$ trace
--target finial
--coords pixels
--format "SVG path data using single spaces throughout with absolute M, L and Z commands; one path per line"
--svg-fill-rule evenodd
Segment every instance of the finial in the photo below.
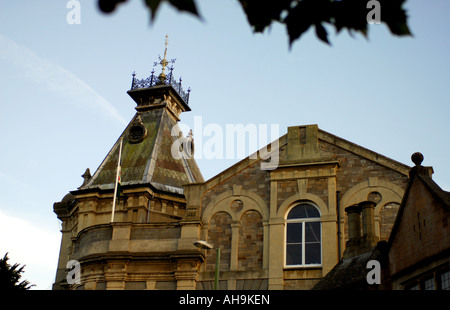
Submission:
M 168 36 L 166 33 L 165 40 L 165 51 L 164 58 L 166 58 L 167 49 L 168 43 Z
M 131 89 L 133 89 L 135 85 L 135 75 L 136 77 L 135 71 L 133 71 L 132 76 L 132 80 Z
M 424 156 L 419 152 L 416 152 L 412 154 L 411 159 L 416 166 L 420 166 L 423 160 L 424 160 Z
M 159 63 L 157 62 L 154 63 L 154 66 L 161 65 L 162 67 L 162 71 L 158 77 L 159 78 L 159 82 L 160 84 L 164 84 L 166 79 L 165 70 L 165 69 L 169 63 L 175 63 L 175 60 L 177 59 L 172 59 L 169 61 L 166 59 L 167 55 L 168 37 L 168 35 L 166 35 L 165 38 L 165 45 L 164 58 L 163 56 L 162 60 L 160 56 L 158 56 L 159 61 L 160 59 Z
M 87 185 L 90 179 L 91 179 L 91 175 L 90 170 L 88 167 L 85 172 L 84 172 L 82 176 L 83 180 L 83 184 L 78 188 L 80 188 L 86 185 L 86 183 Z

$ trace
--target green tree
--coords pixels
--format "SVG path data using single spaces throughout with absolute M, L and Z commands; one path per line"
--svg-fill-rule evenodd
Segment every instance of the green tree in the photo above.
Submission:
M 8 258 L 8 251 L 1 260 L 0 258 L 0 290 L 28 290 L 35 285 L 30 284 L 30 282 L 26 280 L 19 282 L 21 277 L 24 270 L 25 265 L 21 266 L 17 263 L 13 265 L 8 264 L 9 256 Z
M 314 27 L 317 38 L 330 45 L 326 26 L 336 29 L 336 34 L 343 30 L 348 30 L 350 34 L 356 32 L 368 37 L 368 19 L 373 21 L 373 17 L 380 18 L 377 22 L 385 24 L 393 35 L 403 36 L 411 34 L 407 22 L 407 16 L 403 6 L 406 0 L 237 0 L 241 5 L 254 32 L 262 32 L 273 23 L 280 23 L 286 27 L 290 45 L 309 29 Z M 143 0 L 150 12 L 151 20 L 153 20 L 160 6 L 164 1 L 180 11 L 188 12 L 201 19 L 194 0 Z M 107 13 L 113 12 L 119 3 L 129 0 L 98 0 L 100 10 Z

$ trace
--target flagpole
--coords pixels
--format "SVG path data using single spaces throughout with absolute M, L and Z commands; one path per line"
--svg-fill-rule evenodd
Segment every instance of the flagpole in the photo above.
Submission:
M 121 157 L 122 149 L 123 137 L 121 137 L 120 140 L 119 153 L 117 169 L 116 174 L 115 184 L 113 202 L 111 218 L 111 222 L 114 222 L 114 218 L 115 212 L 116 202 L 118 186 L 118 181 L 119 181 L 121 166 L 120 168 L 121 162 Z

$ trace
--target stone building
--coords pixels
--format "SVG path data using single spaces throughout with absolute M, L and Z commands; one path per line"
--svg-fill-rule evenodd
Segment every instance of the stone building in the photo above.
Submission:
M 450 193 L 441 189 L 431 178 L 432 169 L 421 166 L 423 159 L 422 154 L 416 153 L 411 157 L 416 166 L 411 169 L 409 182 L 389 239 L 389 257 L 388 276 L 384 279 L 386 288 L 414 290 L 450 290 Z
M 66 195 L 61 202 L 54 203 L 54 211 L 62 222 L 62 241 L 54 289 L 213 289 L 216 256 L 214 250 L 200 249 L 194 246 L 194 241 L 203 240 L 221 249 L 219 285 L 221 289 L 310 289 L 335 266 L 344 253 L 349 234 L 348 219 L 344 209 L 365 201 L 372 201 L 373 240 L 387 240 L 407 184 L 409 167 L 370 150 L 319 129 L 317 125 L 301 125 L 287 128 L 287 133 L 266 147 L 251 155 L 208 180 L 204 181 L 194 158 L 173 156 L 172 147 L 179 137 L 171 135 L 181 113 L 189 111 L 188 96 L 172 78 L 172 70 L 168 76 L 163 73 L 144 80 L 133 79 L 132 89 L 128 93 L 137 105 L 136 114 L 93 175 L 86 171 L 82 186 Z M 121 194 L 111 222 L 112 204 L 121 137 L 123 142 L 121 165 Z M 71 260 L 79 261 L 81 268 L 81 283 L 75 284 L 67 283 L 67 263 Z M 194 150 L 192 134 L 184 140 L 191 141 L 176 147 Z
M 188 218 L 188 213 L 183 188 L 184 184 L 204 181 L 194 159 L 172 157 L 171 150 L 174 140 L 172 129 L 179 120 L 180 113 L 191 110 L 188 105 L 188 96 L 177 82 L 172 79 L 172 71 L 168 77 L 163 71 L 158 77 L 153 75 L 147 80 L 138 80 L 133 76 L 132 89 L 127 92 L 137 105 L 135 115 L 96 171 L 91 177 L 89 169 L 83 174 L 84 182 L 78 189 L 69 193 L 58 203 L 54 203 L 54 211 L 62 222 L 62 240 L 57 272 L 54 288 L 103 289 L 168 289 L 183 288 L 185 279 L 188 279 L 189 287 L 191 278 L 195 277 L 197 265 L 205 258 L 191 245 L 182 242 L 183 226 Z M 66 267 L 69 260 L 77 260 L 81 265 L 81 285 L 68 285 L 66 277 Z M 121 193 L 112 219 L 112 207 L 119 153 L 121 153 Z M 119 149 L 121 139 L 123 147 Z
M 423 155 L 419 153 L 414 153 L 411 158 L 416 165 L 409 171 L 409 181 L 391 232 L 388 241 L 382 240 L 373 248 L 376 238 L 371 238 L 373 231 L 370 227 L 371 212 L 366 211 L 373 209 L 373 202 L 365 202 L 346 208 L 350 221 L 350 227 L 360 227 L 360 218 L 354 215 L 362 212 L 363 224 L 363 235 L 360 234 L 360 229 L 350 229 L 350 236 L 343 259 L 322 279 L 315 285 L 313 289 L 324 290 L 369 290 L 450 290 L 450 193 L 441 189 L 431 178 L 433 171 L 432 167 L 422 167 Z M 379 263 L 378 283 L 372 279 L 367 280 L 368 275 L 371 271 L 371 260 Z
M 373 200 L 373 237 L 377 240 L 387 240 L 407 181 L 408 167 L 383 156 L 321 130 L 315 125 L 289 127 L 287 134 L 278 139 L 279 150 L 279 163 L 276 168 L 269 170 L 260 169 L 265 162 L 261 158 L 251 159 L 252 155 L 205 182 L 185 185 L 184 189 L 188 210 L 195 210 L 192 216 L 200 222 L 191 225 L 192 236 L 205 240 L 222 249 L 221 284 L 223 289 L 261 288 L 276 289 L 309 289 L 335 266 L 344 253 L 349 233 L 345 208 L 369 199 Z M 211 254 L 200 268 L 196 288 L 211 288 L 214 258 Z

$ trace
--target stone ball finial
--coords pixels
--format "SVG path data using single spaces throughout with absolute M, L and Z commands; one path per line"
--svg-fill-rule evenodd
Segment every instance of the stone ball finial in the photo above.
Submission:
M 420 152 L 416 152 L 412 154 L 411 159 L 416 166 L 420 166 L 424 158 L 424 157 Z

